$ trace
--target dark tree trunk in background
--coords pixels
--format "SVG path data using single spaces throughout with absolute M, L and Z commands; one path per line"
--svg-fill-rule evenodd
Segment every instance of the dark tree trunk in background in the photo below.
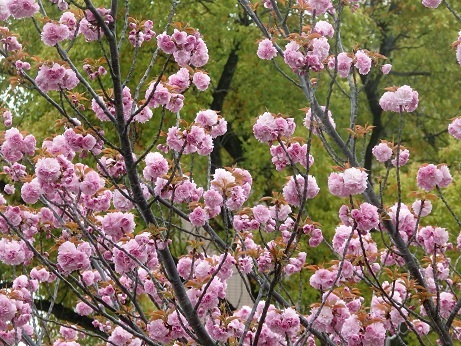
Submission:
M 233 164 L 243 160 L 243 151 L 242 142 L 233 130 L 232 123 L 228 122 L 228 129 L 226 134 L 215 139 L 214 140 L 214 148 L 211 154 L 211 173 L 215 172 L 216 168 L 222 167 L 221 148 L 225 149 L 233 159 Z M 235 73 L 238 62 L 238 54 L 239 44 L 238 42 L 230 52 L 217 86 L 212 94 L 213 100 L 210 107 L 213 110 L 221 112 L 223 108 L 224 101 L 229 91 L 232 80 Z

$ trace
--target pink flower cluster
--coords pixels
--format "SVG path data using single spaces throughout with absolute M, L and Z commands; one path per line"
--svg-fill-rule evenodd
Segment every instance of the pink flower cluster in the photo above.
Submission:
M 422 5 L 428 8 L 437 8 L 440 4 L 443 1 L 441 0 L 422 0 Z
M 396 167 L 397 165 L 397 147 L 393 147 L 392 143 L 386 141 L 382 141 L 381 143 L 373 147 L 372 153 L 376 159 L 380 162 L 388 162 L 395 153 L 395 157 L 391 160 L 391 164 Z M 408 161 L 410 154 L 409 150 L 401 146 L 398 153 L 399 163 L 399 167 L 405 165 Z
M 434 254 L 438 252 L 444 252 L 448 245 L 449 235 L 445 228 L 437 227 L 427 226 L 422 228 L 417 232 L 416 237 L 417 242 L 424 248 L 426 252 L 430 254 Z
M 103 145 L 102 140 L 94 138 L 96 137 L 90 133 L 78 133 L 79 131 L 75 129 L 70 128 L 65 131 L 63 135 L 67 142 L 67 143 L 71 150 L 75 152 L 90 151 L 97 155 L 101 152 L 102 146 Z
M 360 204 L 359 209 L 353 209 L 350 214 L 351 218 L 353 219 L 356 224 L 357 229 L 364 234 L 369 231 L 378 226 L 380 220 L 378 211 L 377 207 L 368 203 L 364 202 L 365 203 Z
M 345 52 L 340 52 L 337 56 L 335 61 L 335 57 L 330 57 L 328 61 L 328 67 L 331 71 L 335 69 L 335 64 L 337 64 L 337 70 L 340 76 L 341 77 L 346 78 L 350 73 L 351 68 L 353 60 L 349 55 L 349 54 Z
M 144 159 L 146 166 L 143 171 L 143 175 L 146 180 L 151 182 L 156 180 L 159 177 L 161 177 L 168 173 L 169 166 L 167 161 L 162 154 L 158 152 L 153 153 L 148 153 Z
M 461 117 L 456 117 L 458 118 L 454 118 L 451 123 L 448 127 L 448 133 L 452 136 L 457 139 L 461 139 Z
M 0 20 L 6 20 L 11 16 L 16 19 L 31 17 L 37 12 L 39 11 L 39 6 L 35 0 L 7 0 L 3 2 L 0 14 Z
M 6 238 L 0 238 L 0 261 L 7 265 L 19 265 L 25 263 L 29 263 L 33 256 L 33 253 L 29 249 L 27 245 L 24 241 L 20 240 L 9 240 Z
M 26 166 L 23 165 L 17 162 L 16 162 L 9 166 L 4 166 L 3 168 L 3 172 L 8 176 L 11 181 L 16 182 L 20 181 L 21 179 L 27 175 Z
M 166 143 L 168 148 L 186 154 L 197 152 L 200 155 L 207 155 L 211 153 L 213 149 L 213 143 L 212 139 L 222 135 L 227 131 L 227 122 L 214 111 L 210 110 L 198 112 L 196 117 L 195 122 L 189 129 L 183 130 L 177 127 L 171 127 L 168 131 Z
M 144 41 L 148 42 L 154 37 L 156 33 L 152 30 L 153 26 L 152 20 L 147 20 L 138 27 L 135 22 L 129 23 L 129 28 L 131 29 L 129 33 L 128 39 L 131 44 L 135 47 L 140 47 Z
M 12 125 L 12 114 L 10 110 L 5 110 L 2 115 L 3 119 L 3 120 L 5 127 L 11 127 Z
M 390 64 L 384 64 L 381 68 L 382 73 L 385 75 L 389 74 L 392 68 L 392 65 Z
M 142 233 L 124 243 L 118 243 L 119 246 L 113 249 L 113 253 L 112 260 L 115 265 L 115 270 L 117 273 L 122 274 L 132 271 L 140 265 L 145 265 L 151 270 L 157 267 L 159 264 L 157 256 L 156 248 L 162 249 L 162 245 L 151 239 L 149 233 Z
M 35 79 L 37 85 L 42 91 L 46 93 L 52 90 L 60 91 L 62 89 L 72 90 L 80 83 L 75 73 L 72 69 L 68 69 L 56 63 L 51 66 L 44 64 L 39 68 L 39 71 Z
M 103 31 L 98 24 L 95 15 L 89 10 L 85 10 L 85 17 L 80 21 L 79 26 L 79 33 L 82 33 L 86 40 L 86 42 L 94 41 L 100 39 L 103 35 Z M 114 21 L 110 13 L 111 13 L 110 9 L 98 8 L 97 10 L 103 19 L 106 24 L 108 24 Z
M 315 177 L 310 175 L 306 176 L 296 175 L 295 177 L 291 177 L 283 189 L 283 196 L 288 203 L 294 206 L 298 207 L 307 199 L 311 199 L 315 197 L 318 193 L 320 189 L 317 184 Z
M 312 126 L 312 131 L 313 134 L 318 135 L 324 128 L 324 126 L 320 120 L 319 115 L 315 114 L 313 114 L 311 109 L 309 109 L 306 114 L 304 121 L 304 124 L 306 128 L 310 130 Z M 329 109 L 328 112 L 327 116 L 329 121 L 333 128 L 337 128 L 331 112 Z M 325 106 L 321 106 L 322 111 L 325 112 L 326 109 Z M 312 121 L 312 125 L 311 124 Z
M 418 216 L 422 217 L 426 216 L 430 214 L 432 210 L 432 204 L 430 200 L 417 200 L 412 204 L 412 208 L 415 215 Z
M 332 38 L 334 34 L 334 29 L 332 25 L 328 22 L 326 21 L 320 20 L 316 22 L 316 23 L 313 30 L 314 32 L 319 34 L 325 37 Z
M 443 188 L 447 187 L 453 180 L 448 168 L 445 164 L 441 164 L 437 166 L 430 164 L 426 164 L 419 168 L 417 176 L 417 183 L 418 187 L 427 191 L 431 190 L 437 186 Z
M 277 56 L 277 51 L 272 42 L 270 39 L 264 39 L 259 43 L 257 52 L 257 56 L 261 59 L 267 60 L 271 60 L 275 57 Z
M 170 36 L 165 32 L 157 36 L 157 44 L 160 49 L 167 54 L 172 54 L 177 64 L 183 67 L 187 65 L 192 65 L 196 67 L 202 67 L 207 63 L 209 58 L 207 46 L 197 31 L 191 35 L 187 34 L 187 32 L 175 29 L 173 34 Z
M 101 222 L 102 229 L 104 233 L 111 237 L 114 242 L 119 241 L 124 235 L 129 234 L 133 232 L 135 227 L 134 215 L 130 213 L 113 212 L 107 214 L 102 217 Z
M 310 236 L 309 241 L 309 246 L 314 247 L 316 247 L 320 245 L 324 239 L 321 229 L 317 227 L 314 223 L 308 223 L 304 225 L 302 229 L 304 233 L 305 234 Z
M 18 41 L 17 37 L 11 33 L 7 27 L 0 27 L 0 33 L 1 37 L 0 41 L 2 45 L 1 45 L 5 50 L 10 51 L 14 51 L 22 49 L 22 46 Z
M 34 331 L 33 327 L 29 324 L 32 313 L 32 295 L 38 288 L 38 282 L 35 280 L 30 280 L 25 275 L 21 275 L 14 279 L 14 280 L 11 288 L 3 289 L 0 295 L 0 338 L 4 345 L 14 345 L 26 335 L 30 337 L 33 335 Z
M 165 199 L 172 199 L 176 203 L 183 203 L 198 202 L 201 197 L 203 193 L 203 188 L 199 187 L 192 181 L 191 181 L 186 177 L 179 182 L 175 183 L 170 182 L 166 179 L 159 177 L 155 180 L 154 195 L 159 196 Z
M 195 72 L 192 79 L 192 83 L 196 86 L 197 89 L 201 91 L 205 91 L 208 87 L 210 83 L 211 80 L 209 76 L 205 72 L 201 71 L 196 71 L 198 72 Z
M 394 225 L 398 225 L 398 230 L 403 239 L 407 242 L 414 234 L 417 222 L 417 220 L 415 216 L 407 205 L 401 204 L 399 208 L 397 203 L 390 208 L 388 213 L 391 218 L 391 220 Z M 398 211 L 398 223 L 397 220 L 397 209 Z
M 57 262 L 59 270 L 64 274 L 69 274 L 77 270 L 86 270 L 90 267 L 90 262 L 89 257 L 92 253 L 91 247 L 88 243 L 84 242 L 81 243 L 76 246 L 76 245 L 68 240 L 59 246 L 58 251 Z
M 41 38 L 44 44 L 48 46 L 53 46 L 62 41 L 72 36 L 71 32 L 68 26 L 64 24 L 56 23 L 49 22 L 44 25 L 43 30 L 41 34 Z
M 194 280 L 198 283 L 203 283 L 188 290 L 187 294 L 193 305 L 195 305 L 201 300 L 197 310 L 199 316 L 204 316 L 206 312 L 215 309 L 218 305 L 220 299 L 226 299 L 227 280 L 232 276 L 234 266 L 236 261 L 232 255 L 228 253 L 210 257 L 202 255 L 196 258 L 192 258 L 188 256 L 181 258 L 178 262 L 177 268 L 181 277 L 186 280 Z M 213 277 L 210 283 L 203 279 L 211 276 Z
M 260 301 L 253 315 L 251 314 L 252 310 L 249 306 L 244 306 L 240 309 L 236 310 L 229 318 L 229 323 L 223 324 L 220 320 L 221 315 L 218 309 L 211 312 L 205 322 L 205 327 L 212 337 L 221 342 L 225 342 L 230 338 L 234 338 L 241 341 L 243 346 L 248 346 L 252 345 L 265 303 L 264 301 Z M 259 341 L 262 345 L 277 345 L 284 344 L 287 337 L 293 344 L 298 340 L 298 334 L 301 328 L 299 315 L 294 309 L 288 308 L 281 310 L 277 309 L 270 303 L 265 321 L 262 326 Z M 245 339 L 242 338 L 246 329 Z M 249 324 L 249 328 L 244 327 Z
M 181 110 L 183 106 L 184 102 L 184 95 L 169 91 L 173 88 L 167 84 L 164 84 L 160 82 L 152 82 L 146 91 L 145 96 L 148 102 L 148 106 L 152 108 L 156 108 L 160 106 L 164 106 L 167 109 L 172 112 L 177 112 Z
M 285 118 L 280 115 L 276 115 L 266 112 L 261 115 L 258 118 L 255 125 L 253 127 L 253 132 L 256 138 L 261 142 L 265 143 L 269 143 L 275 141 L 280 137 L 284 137 L 288 138 L 294 133 L 296 126 L 293 118 Z
M 17 128 L 11 128 L 6 131 L 4 136 L 5 140 L 2 144 L 0 151 L 3 156 L 7 160 L 11 163 L 17 162 L 22 159 L 24 155 L 28 155 L 32 156 L 35 152 L 36 142 L 34 135 L 27 135 L 24 137 L 22 133 L 21 134 Z
M 410 87 L 406 85 L 403 86 L 394 91 L 388 91 L 383 94 L 379 102 L 380 106 L 384 111 L 401 112 L 413 112 L 417 108 L 419 100 L 418 98 L 419 96 L 418 92 L 414 90 Z
M 98 66 L 96 67 L 92 66 L 89 64 L 84 64 L 83 66 L 83 70 L 87 73 L 91 81 L 92 80 L 93 80 L 100 76 L 107 74 L 107 70 L 102 66 Z
M 345 171 L 341 173 L 331 173 L 328 179 L 328 184 L 329 190 L 333 195 L 341 197 L 346 197 L 364 192 L 367 187 L 367 182 L 368 174 L 364 171 L 354 167 L 343 170 Z
M 360 50 L 355 53 L 355 61 L 354 65 L 358 70 L 360 74 L 364 75 L 368 74 L 371 68 L 372 60 L 364 50 Z
M 306 70 L 311 70 L 316 72 L 321 71 L 324 67 L 323 62 L 325 61 L 329 54 L 330 45 L 325 37 L 318 38 L 315 38 L 309 42 L 307 49 L 307 53 L 303 54 L 301 47 L 297 42 L 291 41 L 286 45 L 284 53 L 284 62 L 296 73 L 305 73 Z
M 301 2 L 304 2 L 310 8 L 312 12 L 315 12 L 315 15 L 320 15 L 325 13 L 328 11 L 333 10 L 333 6 L 330 0 L 301 0 Z
M 275 145 L 271 146 L 270 151 L 272 157 L 271 161 L 275 166 L 277 171 L 281 171 L 288 165 L 299 163 L 306 169 L 312 166 L 314 162 L 313 156 L 307 153 L 307 144 L 301 145 L 297 142 L 288 142 L 282 141 L 283 145 Z

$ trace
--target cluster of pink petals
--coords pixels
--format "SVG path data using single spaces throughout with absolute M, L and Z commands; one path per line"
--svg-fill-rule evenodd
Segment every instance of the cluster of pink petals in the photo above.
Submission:
M 130 89 L 126 85 L 122 91 L 123 115 L 125 121 L 129 121 L 134 120 L 141 123 L 145 123 L 152 118 L 152 112 L 148 107 L 144 107 L 140 109 L 134 105 L 133 100 Z M 105 102 L 102 97 L 98 97 L 98 99 L 92 99 L 91 107 L 98 119 L 102 121 L 108 121 L 116 117 L 116 113 L 115 106 L 112 101 Z
M 401 112 L 413 112 L 417 108 L 419 100 L 418 98 L 419 96 L 418 92 L 414 90 L 410 87 L 406 85 L 400 87 L 395 91 L 388 91 L 383 94 L 379 102 L 380 106 L 384 111 Z
M 414 234 L 417 223 L 417 219 L 410 209 L 406 204 L 401 204 L 400 207 L 397 203 L 390 208 L 388 213 L 391 218 L 392 223 L 397 226 L 398 223 L 398 230 L 404 241 L 408 241 Z M 398 212 L 398 221 L 397 218 L 397 210 Z
M 416 237 L 417 242 L 424 248 L 426 252 L 431 254 L 445 250 L 448 244 L 449 234 L 445 228 L 437 227 L 427 226 L 422 228 L 417 232 Z
M 392 156 L 393 152 L 392 148 L 389 146 L 387 142 L 383 142 L 373 147 L 372 152 L 372 153 L 379 162 L 385 162 L 389 160 Z
M 277 51 L 272 42 L 270 39 L 265 39 L 260 42 L 259 43 L 257 52 L 257 56 L 261 59 L 267 60 L 271 60 L 275 57 L 277 56 Z
M 306 5 L 310 8 L 312 12 L 315 12 L 315 15 L 320 15 L 325 13 L 328 11 L 333 10 L 333 6 L 330 0 L 301 0 L 299 1 L 303 3 Z
M 71 33 L 67 25 L 62 24 L 49 22 L 44 25 L 43 30 L 41 34 L 41 38 L 44 44 L 48 46 L 53 46 L 62 41 L 70 37 Z
M 17 182 L 27 175 L 26 166 L 23 165 L 17 162 L 16 162 L 9 166 L 5 166 L 3 167 L 3 171 L 9 178 L 12 182 Z
M 347 257 L 347 255 L 363 256 L 366 255 L 369 259 L 370 263 L 373 263 L 374 261 L 372 254 L 376 254 L 378 251 L 376 244 L 369 233 L 362 234 L 362 232 L 359 233 L 357 229 L 353 229 L 353 226 L 339 225 L 335 230 L 335 234 L 332 241 L 333 249 L 341 256 Z M 365 249 L 365 255 L 363 252 L 362 246 L 362 242 Z
M 162 177 L 164 175 L 168 172 L 169 166 L 167 161 L 160 152 L 156 152 L 146 154 L 145 160 L 146 166 L 143 171 L 143 175 L 146 180 L 151 182 L 156 180 L 158 177 Z
M 261 115 L 258 118 L 255 125 L 253 127 L 253 132 L 256 138 L 261 142 L 265 143 L 269 143 L 275 141 L 280 137 L 290 137 L 294 133 L 296 126 L 293 118 L 285 118 L 281 116 L 274 116 L 274 114 L 266 112 Z
M 118 178 L 126 174 L 126 168 L 124 159 L 121 154 L 110 156 L 102 156 L 99 162 L 98 169 L 101 174 L 105 176 L 109 176 L 114 178 Z
M 283 145 L 276 145 L 271 146 L 270 151 L 272 157 L 271 161 L 275 166 L 277 171 L 281 171 L 288 165 L 299 163 L 305 168 L 311 167 L 314 163 L 314 159 L 312 155 L 307 155 L 307 143 L 302 146 L 297 142 L 284 142 Z
M 180 31 L 174 28 L 174 33 L 170 36 L 165 32 L 157 36 L 157 44 L 160 49 L 167 54 L 172 54 L 177 64 L 183 67 L 187 65 L 192 65 L 196 67 L 202 67 L 207 63 L 209 58 L 207 46 L 197 31 L 191 35 L 184 31 Z
M 99 138 L 97 139 L 90 133 L 83 134 L 81 133 L 77 133 L 74 129 L 70 128 L 65 131 L 63 135 L 66 140 L 69 147 L 73 152 L 92 151 L 95 155 L 99 154 L 102 148 L 102 142 Z
M 428 8 L 436 8 L 441 4 L 442 0 L 422 0 L 422 5 Z
M 176 203 L 183 203 L 198 202 L 201 197 L 203 193 L 203 188 L 198 186 L 192 181 L 185 177 L 182 181 L 174 185 L 166 179 L 160 177 L 155 180 L 154 194 L 163 198 L 168 199 L 172 199 Z
M 10 51 L 16 51 L 22 49 L 22 45 L 19 42 L 16 36 L 11 33 L 7 27 L 0 27 L 1 31 L 0 36 L 1 34 L 1 40 L 0 38 L 1 45 L 5 50 Z
M 318 193 L 320 189 L 317 184 L 315 177 L 310 175 L 306 176 L 296 175 L 295 177 L 291 177 L 283 189 L 283 196 L 288 203 L 294 206 L 299 207 L 305 200 L 314 198 Z
M 129 42 L 135 47 L 140 47 L 144 41 L 148 42 L 149 41 L 154 37 L 156 33 L 152 30 L 153 26 L 153 24 L 152 20 L 146 20 L 140 29 L 139 29 L 135 23 L 130 23 L 129 26 L 130 30 L 128 38 Z
M 83 34 L 87 43 L 93 41 L 100 39 L 103 35 L 103 31 L 98 24 L 97 20 L 93 13 L 89 10 L 85 10 L 85 16 L 80 22 L 78 27 L 79 29 L 79 33 Z M 106 24 L 108 24 L 114 21 L 110 13 L 111 13 L 110 9 L 98 8 L 97 10 L 99 14 L 103 19 Z
M 324 67 L 324 62 L 329 54 L 330 45 L 325 37 L 321 37 L 319 38 L 315 38 L 310 42 L 305 54 L 298 43 L 294 41 L 291 41 L 286 45 L 284 53 L 284 62 L 296 73 L 305 73 L 305 70 L 311 70 L 316 72 L 321 71 Z
M 9 240 L 3 237 L 0 241 L 0 261 L 7 265 L 19 265 L 24 263 L 28 263 L 33 257 L 33 253 L 29 249 L 27 245 L 24 241 L 20 240 L 19 241 L 15 240 Z
M 416 216 L 422 217 L 426 216 L 430 214 L 432 210 L 432 204 L 430 200 L 416 200 L 412 205 L 412 207 L 413 211 Z
M 32 156 L 35 152 L 36 142 L 34 135 L 27 135 L 24 137 L 22 133 L 21 134 L 17 128 L 11 128 L 6 131 L 4 136 L 5 140 L 2 144 L 0 151 L 3 156 L 7 160 L 11 163 L 16 162 L 23 158 L 24 155 L 28 155 Z
M 35 79 L 36 84 L 42 91 L 46 93 L 52 90 L 60 91 L 62 89 L 72 90 L 80 83 L 74 71 L 58 64 L 54 63 L 51 67 L 45 64 L 41 66 L 37 75 Z
M 427 191 L 431 190 L 437 186 L 443 188 L 447 187 L 453 180 L 447 165 L 443 164 L 436 166 L 432 164 L 427 164 L 419 168 L 417 176 L 417 183 L 418 187 Z
M 316 23 L 313 30 L 314 32 L 319 34 L 325 37 L 332 38 L 334 34 L 334 29 L 332 25 L 328 22 L 326 21 L 320 20 L 316 22 Z
M 224 324 L 220 322 L 220 314 L 218 310 L 213 311 L 207 318 L 205 322 L 205 326 L 207 330 L 213 338 L 219 341 L 224 342 L 231 338 L 235 338 L 241 341 L 243 346 L 248 346 L 252 345 L 265 303 L 265 301 L 260 301 L 253 314 L 251 314 L 252 310 L 249 306 L 244 306 L 240 309 L 236 310 L 229 318 L 229 323 Z M 299 339 L 298 334 L 301 328 L 299 315 L 293 308 L 287 308 L 282 310 L 276 309 L 274 305 L 270 304 L 268 311 L 259 336 L 259 342 L 264 345 L 278 345 L 283 344 L 287 338 L 294 343 Z M 313 341 L 312 337 L 309 337 L 309 342 Z M 251 326 L 247 329 L 245 325 Z M 243 337 L 246 330 L 245 338 Z
M 83 66 L 83 70 L 87 73 L 91 81 L 92 80 L 93 80 L 100 76 L 107 74 L 107 70 L 102 66 L 98 66 L 97 68 L 94 67 L 89 64 L 84 64 Z
M 32 314 L 32 296 L 38 288 L 38 282 L 35 280 L 29 280 L 26 275 L 21 275 L 14 279 L 11 288 L 3 289 L 0 295 L 0 338 L 5 345 L 15 345 L 24 336 L 33 336 L 34 330 L 31 324 L 29 324 Z
M 382 141 L 381 143 L 373 147 L 372 153 L 376 159 L 380 162 L 386 162 L 390 160 L 394 154 L 395 148 L 392 148 L 391 143 L 386 141 Z M 398 161 L 399 167 L 405 165 L 408 161 L 410 154 L 409 150 L 401 147 L 398 153 Z M 395 157 L 391 160 L 391 164 L 396 167 L 397 165 L 397 152 L 395 152 Z
M 379 215 L 377 207 L 365 202 L 360 205 L 358 209 L 353 209 L 351 212 L 351 216 L 356 224 L 358 230 L 365 233 L 378 226 L 379 222 Z
M 331 71 L 335 69 L 335 64 L 337 64 L 337 70 L 340 76 L 341 77 L 346 78 L 350 73 L 351 68 L 353 61 L 353 60 L 349 55 L 349 54 L 345 52 L 342 52 L 337 55 L 336 60 L 335 57 L 331 57 L 328 61 L 328 67 Z
M 287 276 L 289 276 L 297 272 L 301 271 L 305 263 L 306 259 L 306 253 L 304 252 L 299 252 L 297 257 L 289 259 L 289 264 L 288 264 L 284 267 L 284 271 Z
M 390 64 L 384 64 L 381 68 L 382 73 L 385 75 L 389 74 L 392 68 L 392 65 Z
M 192 83 L 196 86 L 197 89 L 201 91 L 205 91 L 209 86 L 211 80 L 209 76 L 205 72 L 201 71 L 196 71 L 198 72 L 195 72 L 192 79 Z
M 312 126 L 312 132 L 313 134 L 318 135 L 323 130 L 324 126 L 320 120 L 319 116 L 317 114 L 313 114 L 311 109 L 309 109 L 306 114 L 304 121 L 304 124 L 306 128 L 310 130 Z M 333 128 L 337 128 L 331 112 L 329 109 L 328 112 L 327 116 L 330 123 Z M 325 106 L 321 106 L 322 111 L 325 112 L 326 109 Z
M 5 127 L 11 127 L 12 125 L 12 114 L 10 110 L 5 110 L 2 115 L 3 119 L 3 120 Z
M 107 214 L 101 219 L 101 223 L 102 229 L 104 233 L 112 237 L 112 240 L 116 242 L 120 240 L 124 235 L 129 234 L 133 232 L 135 227 L 134 215 L 130 213 L 113 212 Z
M 177 112 L 181 110 L 184 104 L 184 95 L 176 93 L 172 91 L 172 87 L 165 83 L 157 82 L 152 82 L 149 86 L 146 92 L 145 96 L 148 102 L 148 106 L 152 108 L 156 108 L 162 106 L 172 112 Z
M 211 135 L 206 133 L 205 128 L 198 126 L 192 126 L 188 129 L 183 130 L 175 126 L 168 129 L 166 144 L 168 149 L 183 153 L 184 154 L 188 154 L 197 152 L 199 155 L 206 156 L 212 152 L 214 147 Z
M 16 19 L 31 17 L 37 12 L 39 11 L 39 6 L 35 0 L 4 0 L 0 12 L 0 20 L 6 20 L 11 16 Z
M 313 224 L 305 224 L 302 229 L 304 233 L 305 234 L 309 236 L 310 236 L 309 241 L 309 246 L 312 247 L 316 247 L 320 245 L 324 239 L 321 229 L 317 227 Z
M 341 197 L 346 197 L 364 192 L 367 187 L 367 182 L 368 174 L 364 171 L 357 168 L 354 167 L 343 170 L 345 171 L 341 173 L 331 173 L 328 179 L 328 184 L 329 190 L 333 195 Z
M 168 149 L 170 149 L 187 154 L 196 152 L 200 155 L 207 155 L 211 153 L 213 149 L 213 143 L 212 139 L 222 135 L 227 131 L 227 122 L 214 111 L 210 110 L 200 111 L 197 115 L 194 124 L 190 128 L 183 130 L 177 127 L 171 127 L 168 131 L 166 143 Z
M 372 61 L 371 59 L 365 51 L 361 50 L 360 50 L 355 53 L 355 61 L 354 65 L 358 70 L 360 74 L 364 75 L 368 74 L 371 68 Z
M 451 123 L 448 127 L 448 133 L 452 136 L 457 139 L 461 139 L 461 117 L 456 117 L 458 118 L 453 119 Z
M 85 270 L 89 268 L 90 264 L 89 256 L 91 255 L 92 251 L 91 247 L 88 243 L 84 242 L 81 243 L 76 246 L 76 245 L 68 240 L 59 246 L 58 251 L 57 262 L 59 270 L 64 274 L 69 274 L 77 270 Z

